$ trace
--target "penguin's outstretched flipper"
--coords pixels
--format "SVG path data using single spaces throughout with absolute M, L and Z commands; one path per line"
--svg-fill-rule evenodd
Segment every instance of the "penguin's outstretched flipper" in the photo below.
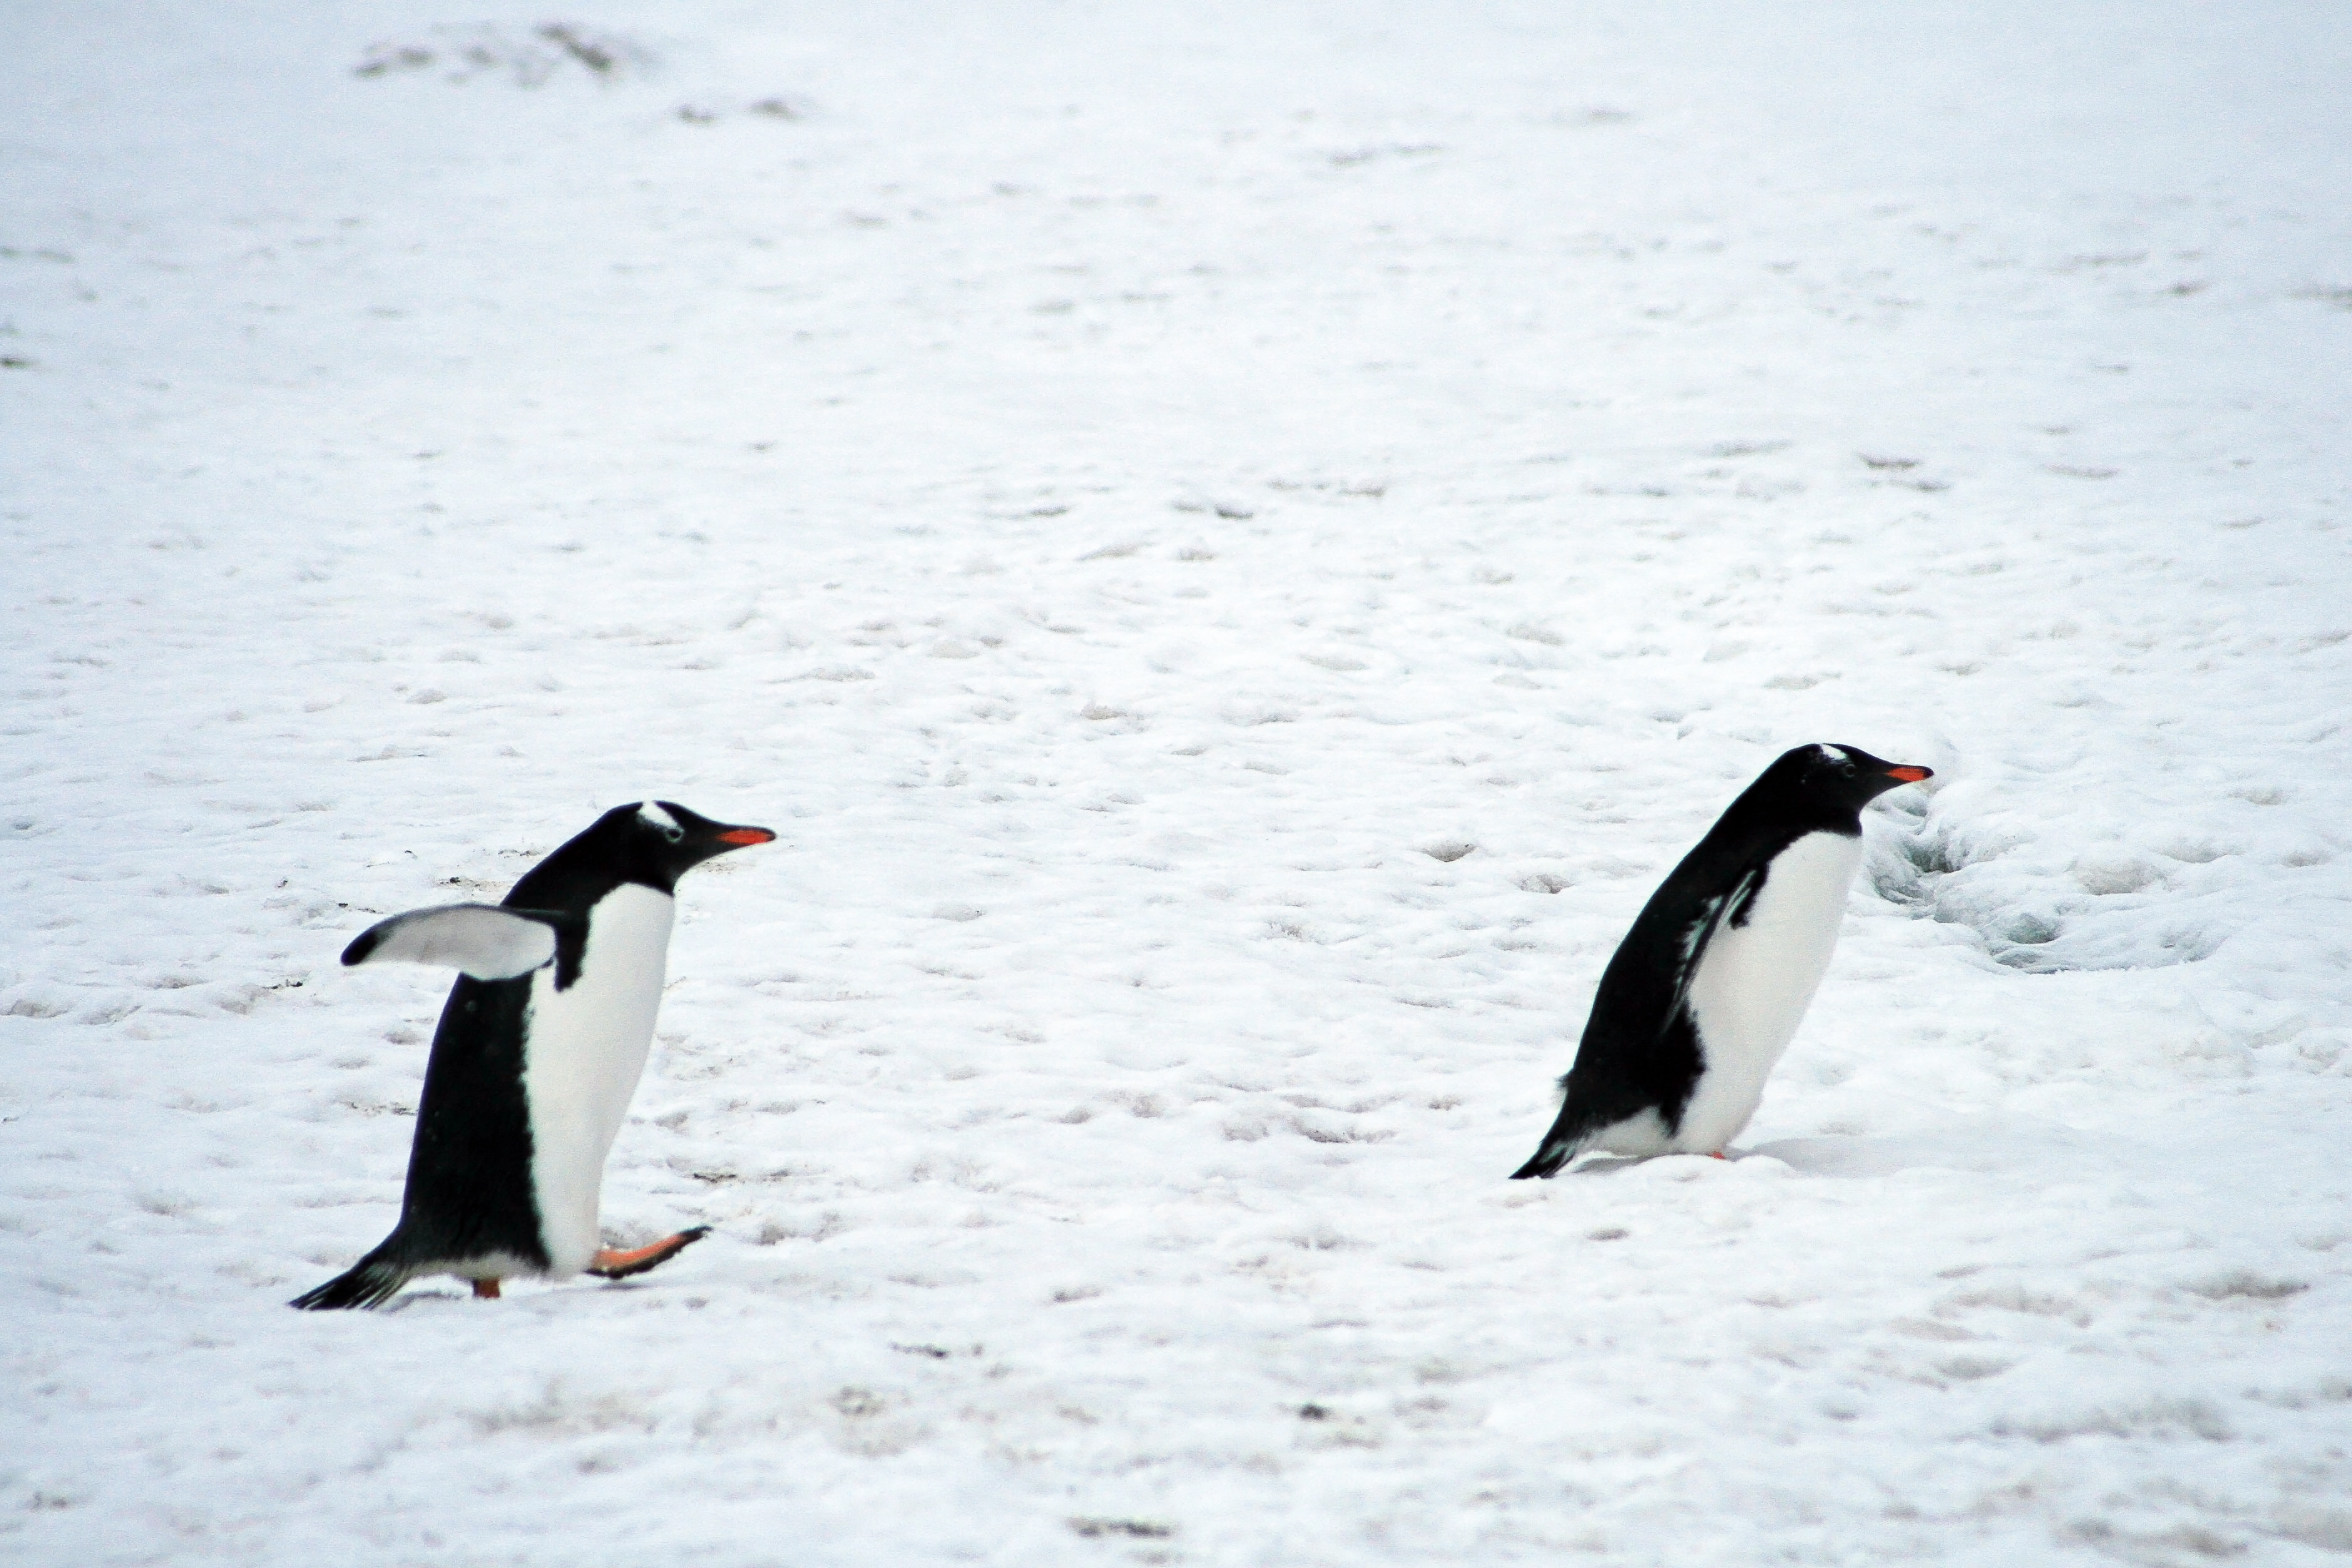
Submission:
M 646 1247 L 631 1250 L 602 1249 L 596 1253 L 586 1272 L 605 1279 L 619 1279 L 645 1272 L 671 1258 L 708 1233 L 709 1226 L 696 1226 Z
M 454 968 L 476 979 L 488 981 L 513 979 L 547 965 L 556 958 L 559 929 L 578 920 L 560 913 L 466 903 L 411 911 L 385 919 L 364 931 L 345 948 L 341 962 L 347 967 L 373 962 L 396 961 Z
M 415 1276 L 413 1268 L 385 1256 L 387 1248 L 380 1247 L 347 1271 L 293 1300 L 288 1304 L 300 1310 L 373 1309 L 387 1300 Z

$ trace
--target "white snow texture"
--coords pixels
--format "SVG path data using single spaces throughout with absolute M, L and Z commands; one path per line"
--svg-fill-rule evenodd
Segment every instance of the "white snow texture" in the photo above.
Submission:
M 475 5 L 25 3 L 0 58 L 0 1561 L 26 1563 L 667 1565 L 2341 1563 L 2352 1550 L 2352 11 L 2282 4 L 1059 4 Z M 383 914 L 484 901 L 606 807 L 642 798 L 781 832 L 685 879 L 655 1052 L 604 1175 L 607 1245 L 711 1226 L 703 1244 L 638 1279 L 519 1285 L 499 1302 L 425 1280 L 375 1314 L 288 1310 L 391 1227 L 442 977 L 335 959 Z M 1657 879 L 1773 754 L 1818 741 L 1937 769 L 1874 807 L 1841 947 L 1733 1160 L 1592 1158 L 1554 1182 L 1506 1181 L 1545 1131 L 1601 967 Z

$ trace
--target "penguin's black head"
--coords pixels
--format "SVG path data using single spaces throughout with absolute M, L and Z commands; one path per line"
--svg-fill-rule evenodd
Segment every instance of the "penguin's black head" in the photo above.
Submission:
M 733 849 L 772 841 L 776 835 L 765 828 L 717 823 L 671 802 L 640 802 L 614 807 L 548 856 L 515 883 L 503 901 L 509 908 L 583 913 L 621 885 L 637 884 L 673 893 L 678 878 L 699 863 Z
M 629 866 L 629 879 L 668 890 L 684 873 L 701 862 L 738 848 L 772 841 L 776 835 L 762 827 L 729 825 L 709 819 L 672 802 L 648 801 L 608 812 L 606 821 L 622 829 L 618 847 Z
M 1811 804 L 1838 811 L 1856 813 L 1876 796 L 1891 789 L 1932 777 L 1932 771 L 1923 766 L 1890 763 L 1855 747 L 1825 742 L 1794 748 L 1775 763 L 1773 772 L 1787 770 L 1791 782 Z

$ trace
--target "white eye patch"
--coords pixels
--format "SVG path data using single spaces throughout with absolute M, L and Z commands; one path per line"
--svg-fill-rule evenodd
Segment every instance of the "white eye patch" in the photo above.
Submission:
M 679 826 L 672 816 L 657 803 L 649 801 L 641 804 L 637 814 L 641 821 L 666 833 L 677 833 L 679 829 Z

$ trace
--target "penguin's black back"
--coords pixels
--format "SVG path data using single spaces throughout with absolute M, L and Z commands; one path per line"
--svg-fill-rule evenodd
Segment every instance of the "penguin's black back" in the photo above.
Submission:
M 422 1091 L 399 1231 L 407 1233 L 409 1251 L 419 1260 L 461 1259 L 502 1251 L 541 1268 L 547 1266 L 531 1186 L 532 1139 L 523 1079 L 526 1016 L 533 981 L 527 976 L 500 982 L 459 977 L 443 1008 Z
M 373 1307 L 390 1298 L 415 1274 L 502 1255 L 537 1270 L 548 1268 L 531 1175 L 532 1138 L 523 1078 L 524 1032 L 531 977 L 499 981 L 460 977 L 446 1002 L 430 1052 L 412 1147 L 400 1219 L 390 1235 L 346 1272 L 293 1300 L 297 1308 L 320 1310 Z

